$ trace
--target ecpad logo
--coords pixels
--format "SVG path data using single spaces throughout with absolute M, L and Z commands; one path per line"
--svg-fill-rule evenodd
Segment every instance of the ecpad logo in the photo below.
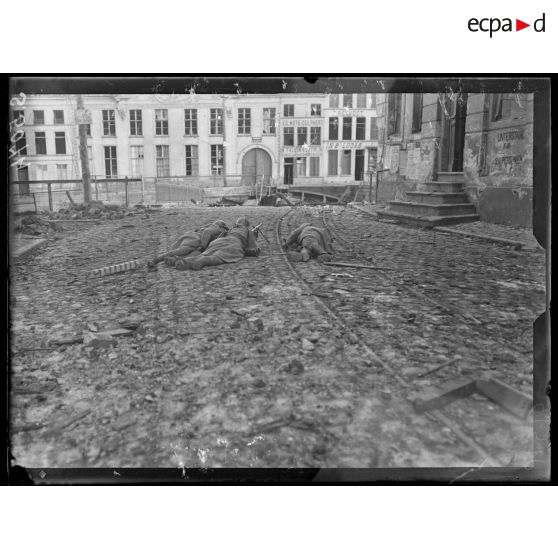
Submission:
M 468 29 L 472 32 L 488 32 L 491 39 L 494 32 L 495 33 L 499 31 L 506 32 L 512 32 L 513 30 L 511 18 L 484 18 L 480 19 L 476 18 L 471 18 L 468 22 Z M 545 13 L 543 13 L 541 17 L 535 20 L 533 24 L 533 28 L 535 32 L 545 32 Z M 515 31 L 520 31 L 528 27 L 532 25 L 519 19 L 515 19 Z

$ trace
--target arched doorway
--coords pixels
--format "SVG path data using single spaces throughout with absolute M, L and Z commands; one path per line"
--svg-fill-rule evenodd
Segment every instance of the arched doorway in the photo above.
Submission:
M 242 162 L 242 177 L 244 185 L 252 186 L 262 179 L 263 175 L 263 184 L 269 184 L 272 172 L 272 161 L 270 156 L 264 149 L 258 148 L 252 148 L 244 156 Z

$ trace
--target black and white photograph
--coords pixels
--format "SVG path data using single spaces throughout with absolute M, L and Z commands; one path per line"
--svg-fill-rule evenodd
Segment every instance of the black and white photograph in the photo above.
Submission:
M 550 114 L 549 79 L 528 77 L 387 77 L 366 74 L 347 76 L 24 76 L 9 79 L 9 135 L 9 447 L 11 463 L 36 484 L 165 480 L 266 478 L 330 481 L 544 481 L 549 479 L 549 356 Z

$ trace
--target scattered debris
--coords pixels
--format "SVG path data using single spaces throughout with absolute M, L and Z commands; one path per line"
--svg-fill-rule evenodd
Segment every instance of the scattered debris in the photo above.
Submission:
M 247 319 L 248 328 L 255 331 L 261 331 L 264 329 L 264 325 L 262 320 L 261 319 L 261 318 L 256 317 L 252 317 Z
M 44 424 L 37 422 L 28 424 L 24 425 L 16 426 L 15 425 L 10 427 L 10 432 L 14 434 L 16 433 L 37 430 L 44 428 Z
M 281 368 L 281 371 L 297 375 L 303 373 L 304 371 L 304 367 L 302 363 L 297 359 L 293 359 L 287 364 Z
M 102 333 L 87 333 L 83 338 L 83 343 L 85 346 L 96 347 L 104 347 L 109 346 L 115 343 L 115 339 L 110 335 Z
M 443 384 L 439 389 L 429 389 L 414 399 L 414 405 L 417 411 L 429 411 L 441 408 L 458 399 L 466 398 L 474 393 L 482 395 L 495 402 L 503 408 L 523 420 L 527 418 L 532 407 L 532 401 L 529 397 L 498 380 L 492 378 L 488 380 L 452 380 Z
M 314 345 L 312 342 L 305 338 L 303 338 L 302 341 L 302 349 L 306 351 L 310 351 L 314 350 Z
M 439 370 L 445 367 L 455 363 L 461 360 L 461 356 L 457 355 L 456 357 L 452 359 L 440 364 L 433 367 L 417 375 L 420 378 L 430 374 Z
M 134 332 L 129 329 L 120 328 L 118 329 L 109 330 L 96 333 L 91 332 L 83 336 L 76 336 L 58 339 L 52 339 L 49 344 L 56 345 L 65 345 L 70 344 L 81 343 L 85 342 L 85 339 L 91 340 L 94 338 L 103 339 L 107 336 L 112 338 L 113 337 L 121 336 L 126 335 L 130 335 Z
M 488 380 L 477 380 L 476 385 L 477 391 L 481 394 L 495 402 L 516 416 L 522 419 L 526 419 L 532 407 L 532 401 L 529 397 L 500 381 L 492 378 Z
M 467 397 L 476 391 L 476 381 L 468 379 L 461 379 L 457 380 L 451 380 L 441 385 L 438 389 L 432 388 L 426 390 L 415 398 L 414 403 L 415 409 L 420 412 L 439 409 L 458 399 Z

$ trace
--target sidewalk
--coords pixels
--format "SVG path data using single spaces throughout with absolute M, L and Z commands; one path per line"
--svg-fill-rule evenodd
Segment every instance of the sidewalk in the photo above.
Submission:
M 439 227 L 434 227 L 435 230 L 445 233 L 468 237 L 480 238 L 489 241 L 518 246 L 522 248 L 534 250 L 542 248 L 533 235 L 532 230 L 523 228 L 497 224 L 480 221 L 469 223 L 463 223 L 449 226 Z M 376 217 L 379 205 L 366 205 L 351 203 L 347 205 L 359 211 L 364 212 Z
M 13 237 L 11 244 L 11 258 L 17 260 L 37 249 L 49 240 L 46 238 L 42 237 L 18 234 Z

